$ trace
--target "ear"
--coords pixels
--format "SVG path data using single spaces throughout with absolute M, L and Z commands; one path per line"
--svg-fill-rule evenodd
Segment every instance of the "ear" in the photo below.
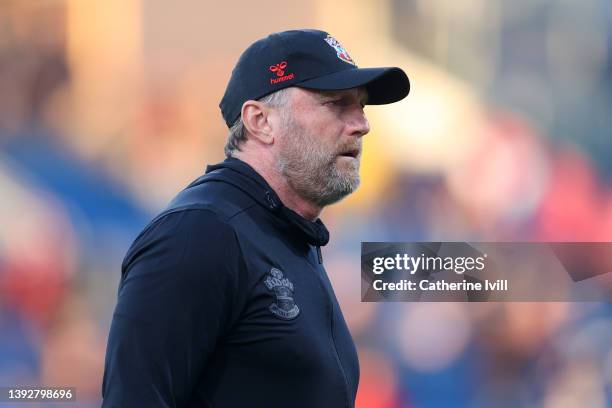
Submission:
M 271 108 L 260 101 L 249 100 L 243 103 L 241 114 L 244 126 L 248 131 L 253 136 L 262 143 L 267 144 L 271 144 L 274 139 L 272 135 L 273 127 L 270 118 Z

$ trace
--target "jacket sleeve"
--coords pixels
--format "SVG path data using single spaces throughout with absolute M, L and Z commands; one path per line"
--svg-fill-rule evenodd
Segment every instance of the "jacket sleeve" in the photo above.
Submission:
M 103 407 L 180 407 L 187 404 L 219 340 L 239 314 L 241 280 L 238 276 L 246 270 L 234 230 L 209 210 L 191 209 L 165 215 L 150 226 L 135 241 L 125 258 L 116 308 L 113 317 L 108 341 L 102 390 Z

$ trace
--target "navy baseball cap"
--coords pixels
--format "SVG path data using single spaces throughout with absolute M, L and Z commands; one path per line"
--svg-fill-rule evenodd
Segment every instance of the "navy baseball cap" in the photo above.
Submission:
M 392 103 L 401 100 L 409 93 L 410 87 L 409 79 L 402 69 L 395 67 L 373 68 L 358 68 L 347 52 L 337 40 L 324 31 L 307 29 L 286 31 L 272 34 L 255 42 L 244 51 L 233 70 L 224 95 L 219 105 L 226 124 L 230 127 L 240 116 L 243 103 L 248 100 L 256 100 L 281 89 L 295 86 L 309 89 L 324 90 L 341 90 L 364 86 L 368 92 L 367 104 L 376 105 Z

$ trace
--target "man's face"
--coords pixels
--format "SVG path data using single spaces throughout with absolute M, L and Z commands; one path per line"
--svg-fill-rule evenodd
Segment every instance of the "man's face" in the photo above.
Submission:
M 363 136 L 369 132 L 369 125 L 364 113 L 363 108 L 367 95 L 364 89 L 360 88 L 340 91 L 317 91 L 298 88 L 293 88 L 289 95 L 287 104 L 281 109 L 282 124 L 278 141 L 278 168 L 292 188 L 305 199 L 321 207 L 337 202 L 355 190 L 359 184 L 359 169 Z

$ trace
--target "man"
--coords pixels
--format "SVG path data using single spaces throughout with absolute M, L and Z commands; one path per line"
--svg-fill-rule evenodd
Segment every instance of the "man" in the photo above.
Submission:
M 340 200 L 358 187 L 362 137 L 370 130 L 363 111 L 364 104 L 384 104 L 402 99 L 409 92 L 409 80 L 400 68 L 358 69 L 344 48 L 326 32 L 311 30 L 278 32 L 252 44 L 239 58 L 219 107 L 230 130 L 224 163 L 208 167 L 206 174 L 189 185 L 136 239 L 124 260 L 118 300 L 109 336 L 103 387 L 104 407 L 353 407 L 360 374 L 355 347 L 324 269 L 320 248 L 328 242 L 328 232 L 318 217 L 323 207 Z

